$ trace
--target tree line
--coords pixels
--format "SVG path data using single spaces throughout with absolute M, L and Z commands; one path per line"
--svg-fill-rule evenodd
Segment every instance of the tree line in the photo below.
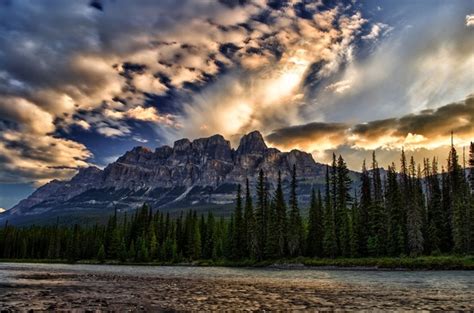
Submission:
M 303 219 L 298 201 L 296 166 L 292 169 L 289 198 L 286 202 L 280 173 L 275 189 L 271 190 L 263 171 L 259 172 L 254 199 L 247 180 L 244 187 L 238 185 L 234 211 L 230 218 L 216 217 L 211 213 L 199 215 L 193 210 L 171 219 L 170 214 L 152 210 L 146 203 L 130 216 L 113 214 L 106 225 L 81 226 L 77 224 L 72 227 L 56 225 L 17 227 L 6 224 L 0 231 L 0 259 L 66 259 L 72 261 L 84 259 L 117 260 L 124 262 L 181 262 L 201 259 L 226 260 L 263 260 L 296 257 L 300 256 L 333 258 L 340 257 L 352 257 L 411 256 L 445 254 L 469 254 L 474 252 L 474 143 L 470 144 L 468 165 L 471 175 L 466 170 L 465 160 L 461 164 L 455 147 L 451 147 L 446 167 L 439 168 L 438 159 L 424 160 L 422 164 L 416 164 L 413 157 L 407 159 L 402 149 L 399 171 L 393 162 L 384 173 L 379 166 L 374 152 L 369 169 L 364 160 L 359 188 L 351 192 L 352 183 L 344 158 L 333 155 L 332 164 L 326 167 L 325 190 L 312 190 L 308 216 Z

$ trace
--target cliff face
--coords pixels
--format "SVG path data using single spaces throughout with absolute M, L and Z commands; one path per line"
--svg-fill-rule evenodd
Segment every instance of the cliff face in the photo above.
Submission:
M 253 186 L 261 169 L 265 172 L 269 185 L 275 185 L 280 170 L 284 182 L 289 180 L 294 163 L 296 167 L 303 202 L 311 187 L 322 183 L 324 175 L 324 166 L 315 162 L 310 154 L 296 150 L 285 153 L 273 148 L 268 148 L 262 136 L 257 130 L 242 137 L 237 150 L 232 149 L 229 141 L 219 135 L 194 140 L 182 139 L 175 142 L 173 147 L 163 146 L 153 151 L 144 147 L 137 147 L 127 152 L 115 162 L 110 164 L 103 170 L 93 167 L 82 169 L 69 181 L 53 181 L 39 188 L 30 196 L 5 213 L 0 216 L 0 220 L 26 215 L 42 214 L 46 212 L 79 211 L 110 208 L 129 209 L 146 202 L 156 208 L 191 208 L 195 206 L 217 206 L 232 203 L 237 183 L 244 184 L 247 177 Z

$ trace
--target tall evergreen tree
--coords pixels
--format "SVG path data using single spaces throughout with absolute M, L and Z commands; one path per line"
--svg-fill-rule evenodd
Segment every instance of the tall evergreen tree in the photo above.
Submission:
M 368 242 L 370 233 L 369 224 L 370 220 L 369 215 L 372 205 L 371 183 L 370 176 L 367 170 L 365 159 L 362 166 L 361 182 L 360 191 L 360 201 L 358 213 L 358 220 L 355 226 L 357 234 L 358 240 L 358 254 L 364 256 L 368 254 Z
M 286 254 L 287 248 L 287 240 L 288 242 L 287 233 L 288 229 L 286 212 L 287 208 L 286 207 L 282 185 L 281 176 L 281 172 L 278 172 L 278 176 L 277 187 L 275 192 L 273 201 L 275 218 L 275 230 L 277 238 L 276 239 L 276 243 L 277 249 L 276 253 L 278 257 L 282 257 Z
M 426 243 L 428 253 L 437 253 L 441 252 L 443 234 L 446 230 L 444 226 L 445 222 L 444 220 L 445 216 L 442 205 L 442 192 L 439 179 L 437 160 L 434 157 L 431 167 L 427 159 L 425 162 L 425 170 L 426 178 L 425 176 L 427 204 L 427 226 L 428 230 L 426 238 L 427 244 Z
M 326 177 L 325 198 L 324 221 L 324 237 L 323 246 L 324 254 L 329 257 L 334 258 L 337 254 L 337 239 L 335 229 L 335 222 L 334 209 L 331 192 L 331 183 L 329 171 L 329 166 L 326 166 Z
M 472 142 L 470 143 L 469 156 L 469 162 L 468 160 L 469 168 L 469 178 L 470 182 L 471 194 L 473 194 L 474 196 L 474 142 Z
M 232 244 L 232 254 L 234 259 L 240 259 L 245 256 L 245 252 L 244 248 L 246 244 L 245 241 L 245 228 L 243 216 L 242 200 L 241 193 L 241 186 L 240 183 L 237 187 L 236 205 L 234 213 L 234 224 Z
M 421 186 L 420 177 L 418 177 L 416 170 L 416 165 L 413 157 L 411 157 L 409 167 L 408 188 L 408 192 L 407 196 L 409 200 L 408 202 L 407 215 L 407 238 L 409 253 L 412 256 L 419 256 L 423 252 L 422 215 L 422 206 L 419 205 L 422 198 L 420 194 Z
M 260 170 L 258 178 L 257 187 L 257 203 L 255 216 L 256 224 L 256 233 L 257 253 L 257 257 L 259 260 L 263 259 L 265 255 L 266 233 L 267 228 L 266 219 L 266 192 L 265 179 L 263 170 Z
M 300 255 L 303 250 L 304 235 L 304 231 L 301 217 L 298 205 L 297 195 L 296 191 L 297 185 L 296 169 L 296 165 L 293 165 L 291 185 L 290 192 L 290 199 L 289 204 L 290 208 L 288 226 L 288 248 L 290 256 L 295 256 Z
M 387 181 L 385 194 L 386 204 L 386 211 L 388 214 L 388 234 L 387 251 L 389 255 L 397 256 L 405 252 L 405 230 L 406 219 L 402 205 L 402 198 L 394 163 L 388 167 L 387 176 Z
M 380 171 L 376 157 L 375 152 L 373 152 L 372 161 L 372 201 L 369 213 L 369 228 L 368 249 L 370 254 L 374 256 L 383 255 L 386 251 L 386 235 L 385 228 L 387 220 L 384 210 L 384 203 L 383 194 Z
M 340 252 L 341 255 L 346 257 L 350 255 L 350 240 L 349 213 L 348 208 L 352 200 L 350 195 L 350 191 L 352 182 L 349 176 L 349 172 L 345 162 L 341 156 L 339 156 L 337 162 L 337 174 L 336 179 L 337 183 L 336 196 L 336 227 Z
M 448 163 L 448 171 L 450 186 L 450 190 L 452 205 L 452 219 L 453 233 L 454 251 L 460 253 L 469 250 L 470 240 L 469 217 L 470 205 L 467 194 L 467 186 L 465 177 L 463 170 L 459 164 L 457 153 L 453 145 L 452 145 L 449 156 Z
M 324 232 L 323 227 L 323 210 L 322 205 L 321 194 L 319 190 L 317 197 L 313 187 L 311 194 L 311 198 L 309 212 L 308 226 L 308 230 L 306 242 L 306 254 L 311 257 L 315 257 L 316 256 L 321 257 L 323 254 L 323 246 L 322 248 Z
M 254 212 L 248 179 L 246 179 L 246 183 L 245 206 L 244 213 L 245 235 L 245 257 L 255 258 L 257 254 L 257 246 L 256 229 L 256 225 Z

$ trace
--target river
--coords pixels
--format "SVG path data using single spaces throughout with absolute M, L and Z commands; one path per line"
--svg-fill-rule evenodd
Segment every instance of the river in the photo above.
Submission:
M 235 268 L 213 267 L 88 265 L 0 263 L 0 309 L 74 310 L 119 310 L 168 311 L 240 309 L 257 310 L 296 309 L 356 309 L 463 310 L 474 310 L 474 271 L 386 271 L 364 270 L 325 270 L 314 268 L 283 269 L 273 268 Z

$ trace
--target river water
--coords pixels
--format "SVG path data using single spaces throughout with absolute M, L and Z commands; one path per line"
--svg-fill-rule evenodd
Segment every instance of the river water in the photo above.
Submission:
M 199 267 L 175 266 L 134 266 L 0 263 L 0 308 L 13 309 L 85 309 L 140 309 L 145 311 L 168 310 L 192 310 L 247 309 L 251 310 L 274 309 L 338 309 L 443 309 L 474 310 L 474 271 L 398 271 L 302 269 Z

